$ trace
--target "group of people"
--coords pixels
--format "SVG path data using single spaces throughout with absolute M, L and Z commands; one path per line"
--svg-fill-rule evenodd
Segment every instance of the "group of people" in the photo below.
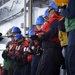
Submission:
M 12 34 L 13 35 L 8 38 L 11 38 L 11 41 L 8 42 L 6 46 L 6 50 L 3 51 L 2 56 L 4 60 L 4 62 L 3 75 L 60 75 L 60 68 L 62 65 L 65 70 L 66 68 L 67 75 L 75 75 L 75 56 L 74 52 L 75 46 L 74 47 L 75 43 L 74 39 L 75 29 L 75 25 L 74 27 L 75 17 L 74 11 L 75 0 L 69 0 L 68 5 L 69 6 L 61 6 L 61 7 L 56 5 L 55 2 L 50 3 L 47 10 L 45 11 L 44 16 L 38 16 L 36 20 L 36 27 L 34 30 L 33 28 L 28 30 L 25 36 L 25 37 L 21 34 L 21 30 L 17 27 L 13 27 L 11 32 Z M 62 51 L 64 47 L 65 53 L 65 57 L 63 57 Z

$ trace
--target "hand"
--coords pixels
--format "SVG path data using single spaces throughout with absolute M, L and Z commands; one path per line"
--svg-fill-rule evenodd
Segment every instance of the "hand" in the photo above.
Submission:
M 9 51 L 8 54 L 9 57 L 13 55 L 13 51 Z
M 39 37 L 36 35 L 32 35 L 30 38 L 33 40 L 39 40 Z
M 17 49 L 15 52 L 15 56 L 19 56 L 19 53 Z

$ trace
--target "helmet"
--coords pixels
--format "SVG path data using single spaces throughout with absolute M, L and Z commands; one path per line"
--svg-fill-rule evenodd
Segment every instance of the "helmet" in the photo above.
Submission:
M 14 37 L 15 41 L 19 40 L 18 39 L 23 37 L 23 35 L 21 34 L 16 34 Z
M 30 29 L 29 28 L 28 33 L 30 37 L 33 35 L 34 35 L 34 29 Z
M 48 15 L 48 9 L 46 9 L 44 13 L 44 17 L 47 17 Z
M 49 5 L 50 8 L 53 8 L 58 11 L 59 8 L 58 7 L 55 3 L 56 2 L 51 2 Z
M 67 5 L 69 0 L 54 0 L 54 2 L 55 2 L 57 6 L 62 6 Z
M 36 20 L 36 25 L 42 25 L 44 22 L 44 18 L 41 16 L 39 16 Z
M 13 27 L 11 32 L 13 33 L 20 32 L 21 34 L 21 30 L 17 27 Z

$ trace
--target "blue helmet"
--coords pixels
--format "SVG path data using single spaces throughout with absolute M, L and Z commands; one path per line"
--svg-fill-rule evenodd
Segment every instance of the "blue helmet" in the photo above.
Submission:
M 14 33 L 18 32 L 21 33 L 21 30 L 17 27 L 13 27 L 11 32 Z
M 23 37 L 23 35 L 21 34 L 16 34 L 14 37 L 15 41 L 19 40 L 18 39 Z
M 44 22 L 44 18 L 41 16 L 39 16 L 36 20 L 36 25 L 42 25 Z
M 34 35 L 34 29 L 30 29 L 29 28 L 28 33 L 30 37 L 33 35 Z
M 47 17 L 48 15 L 48 9 L 46 9 L 44 13 L 44 17 Z
M 59 9 L 57 5 L 56 6 L 55 2 L 51 2 L 49 5 L 50 8 L 53 8 L 58 11 Z

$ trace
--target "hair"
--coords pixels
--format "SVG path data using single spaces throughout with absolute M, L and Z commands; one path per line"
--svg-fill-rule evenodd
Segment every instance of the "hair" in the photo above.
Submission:
M 12 42 L 10 41 L 6 44 L 6 47 L 7 49 Z
M 53 8 L 52 8 L 47 11 L 50 12 L 51 10 L 55 10 L 55 12 L 58 16 L 59 15 L 61 14 Z

